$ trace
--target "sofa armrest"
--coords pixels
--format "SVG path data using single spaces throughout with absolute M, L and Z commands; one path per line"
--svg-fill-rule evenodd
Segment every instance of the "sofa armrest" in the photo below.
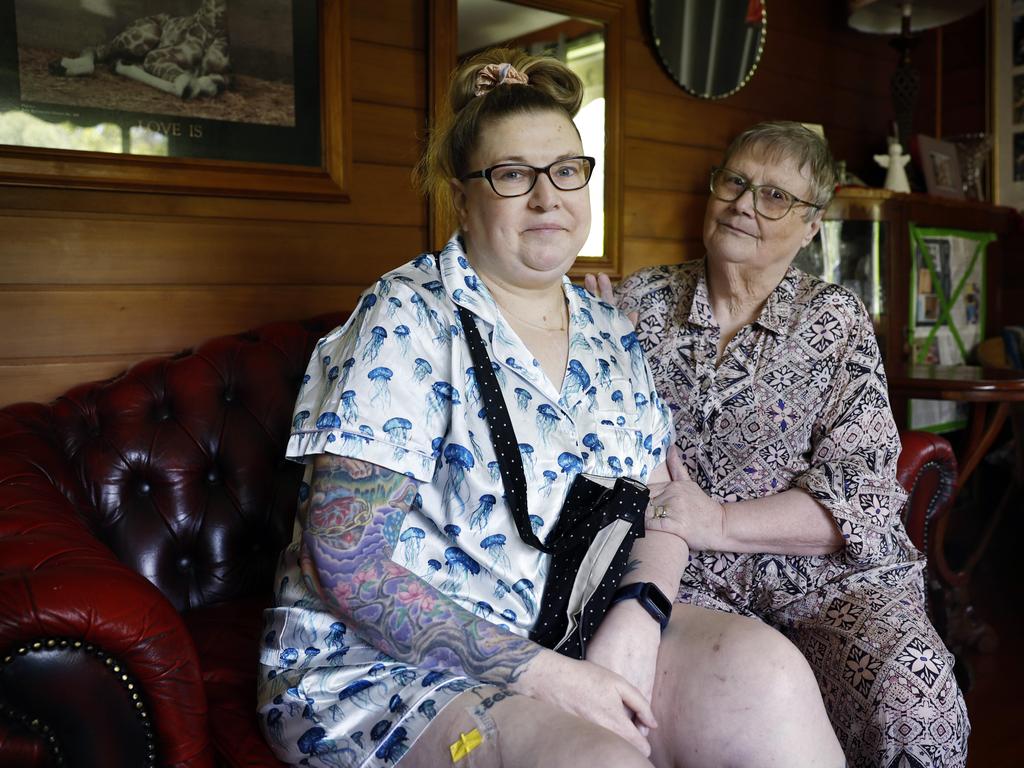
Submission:
M 0 411 L 0 737 L 25 741 L 36 737 L 52 758 L 58 751 L 69 766 L 165 765 L 198 768 L 214 765 L 207 724 L 207 706 L 196 649 L 180 615 L 154 585 L 119 562 L 76 511 L 75 490 L 62 484 L 72 482 L 48 450 L 26 451 L 24 440 L 9 451 L 9 412 Z
M 957 462 L 949 441 L 940 435 L 922 431 L 908 430 L 900 433 L 902 448 L 897 465 L 897 478 L 909 495 L 902 512 L 903 520 L 911 540 L 918 549 L 930 556 L 930 533 L 938 518 L 949 512 L 956 490 Z

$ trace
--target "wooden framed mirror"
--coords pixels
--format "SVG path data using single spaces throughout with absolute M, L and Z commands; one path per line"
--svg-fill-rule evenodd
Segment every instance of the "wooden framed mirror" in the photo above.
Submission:
M 599 160 L 591 183 L 592 233 L 569 275 L 574 278 L 600 271 L 621 278 L 622 222 L 622 103 L 621 76 L 623 52 L 623 0 L 438 0 L 430 4 L 429 37 L 431 42 L 429 79 L 431 123 L 444 109 L 449 76 L 461 58 L 488 47 L 505 44 L 526 48 L 532 52 L 549 52 L 565 61 L 584 81 L 587 93 L 576 122 L 584 141 L 584 151 Z M 432 248 L 442 247 L 456 226 L 443 212 L 431 207 L 430 218 Z

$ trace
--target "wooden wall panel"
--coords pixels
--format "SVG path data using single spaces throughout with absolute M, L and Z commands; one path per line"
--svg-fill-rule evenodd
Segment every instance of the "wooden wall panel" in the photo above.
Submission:
M 680 240 L 690 237 L 700 238 L 707 195 L 705 192 L 683 192 L 629 188 L 624 201 L 624 237 L 673 239 Z
M 426 204 L 413 186 L 410 174 L 420 152 L 426 117 L 426 0 L 376 0 L 372 3 L 348 1 L 352 173 L 349 202 L 335 203 L 6 187 L 0 189 L 0 405 L 21 399 L 47 400 L 80 382 L 108 376 L 139 360 L 191 346 L 206 338 L 280 319 L 297 319 L 330 310 L 351 308 L 362 290 L 381 274 L 427 247 Z
M 426 15 L 422 7 L 416 8 L 419 3 L 414 3 L 409 0 L 373 0 L 369 2 L 356 0 L 360 8 L 350 14 L 351 37 L 355 40 L 365 40 L 397 47 L 397 48 L 423 51 L 427 48 L 426 33 Z
M 141 219 L 81 215 L 70 219 L 44 214 L 23 216 L 0 216 L 0 228 L 7 243 L 0 251 L 0 270 L 5 288 L 32 285 L 208 285 L 367 285 L 382 273 L 381 264 L 400 255 L 421 252 L 426 245 L 422 227 L 405 226 L 383 227 L 320 222 L 305 224 L 298 230 L 293 223 L 276 221 L 239 223 L 225 220 Z M 372 243 L 364 258 L 345 258 L 353 243 Z
M 40 392 L 59 394 L 80 383 L 110 378 L 135 363 L 153 356 L 148 353 L 143 355 L 76 358 L 62 358 L 58 360 L 48 360 L 40 358 L 29 358 L 8 362 L 0 360 L 0 379 L 3 383 L 5 403 L 41 400 Z
M 328 309 L 346 309 L 375 277 L 428 246 L 426 205 L 412 185 L 411 172 L 425 137 L 428 63 L 427 0 L 348 0 L 352 172 L 349 203 L 338 203 L 0 187 L 0 405 L 20 399 L 47 400 L 76 383 L 109 375 L 135 361 L 192 345 L 207 337 L 286 317 L 298 318 Z M 822 123 L 836 155 L 872 184 L 882 180 L 870 157 L 883 149 L 890 119 L 888 80 L 897 57 L 884 37 L 859 34 L 845 27 L 840 4 L 786 0 L 769 2 L 767 47 L 759 69 L 750 85 L 726 100 L 706 101 L 690 97 L 669 79 L 654 55 L 646 22 L 647 0 L 624 0 L 626 43 L 623 55 L 623 272 L 702 256 L 701 229 L 708 171 L 734 134 L 763 119 L 793 119 Z M 945 92 L 941 109 L 962 132 L 976 123 L 978 96 L 960 100 Z M 945 75 L 957 89 L 979 84 L 979 68 L 959 49 Z M 926 36 L 919 47 L 923 89 L 935 60 L 935 42 Z M 976 20 L 963 27 L 976 51 L 984 25 Z M 960 43 L 958 36 L 947 35 L 944 48 Z
M 128 286 L 116 288 L 27 288 L 0 291 L 0 328 L 31 327 L 32 334 L 11 334 L 4 340 L 8 358 L 59 358 L 74 350 L 75 356 L 132 355 L 149 352 L 171 352 L 194 341 L 271 321 L 308 317 L 354 304 L 362 288 L 349 285 L 218 286 L 214 291 L 208 286 Z M 95 311 L 97 306 L 105 308 L 103 314 Z
M 71 216 L 81 213 L 120 214 L 143 217 L 147 215 L 192 218 L 224 218 L 242 220 L 310 222 L 327 221 L 407 226 L 421 226 L 426 220 L 426 205 L 412 185 L 412 167 L 387 166 L 374 163 L 353 162 L 351 184 L 351 200 L 346 203 L 220 198 L 165 194 L 141 194 L 118 192 L 90 192 L 77 190 L 0 187 L 0 213 L 11 211 L 38 211 L 63 212 Z M 416 142 L 417 136 L 409 136 L 407 141 Z
M 700 240 L 709 167 L 720 161 L 723 150 L 737 133 L 761 120 L 789 119 L 822 124 L 837 157 L 846 160 L 858 174 L 885 145 L 889 99 L 888 82 L 896 56 L 883 36 L 864 35 L 846 28 L 841 12 L 828 3 L 806 3 L 795 0 L 773 0 L 768 7 L 768 31 L 764 56 L 751 82 L 736 94 L 724 100 L 701 100 L 687 94 L 669 78 L 654 55 L 646 15 L 646 2 L 636 1 L 634 11 L 627 15 L 624 82 L 625 108 L 624 274 L 643 266 L 703 256 Z
M 426 96 L 424 87 L 410 88 L 411 83 L 426 83 L 426 60 L 422 51 L 410 50 L 354 40 L 351 46 L 352 72 L 351 86 L 353 100 L 392 104 L 421 109 L 425 108 Z M 360 4 L 355 4 L 354 10 L 358 9 Z

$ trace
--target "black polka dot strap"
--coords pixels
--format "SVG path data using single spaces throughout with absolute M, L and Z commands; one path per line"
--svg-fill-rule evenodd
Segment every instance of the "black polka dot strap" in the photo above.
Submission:
M 551 551 L 536 536 L 530 523 L 527 504 L 527 488 L 524 469 L 517 439 L 501 389 L 473 314 L 463 306 L 458 306 L 458 311 L 473 362 L 477 381 L 507 499 L 512 510 L 515 524 L 520 537 L 528 544 L 546 553 Z
M 558 517 L 544 543 L 536 537 L 529 522 L 526 479 L 518 444 L 506 404 L 481 335 L 471 312 L 460 306 L 458 310 L 471 355 L 505 491 L 519 536 L 528 544 L 552 556 L 536 622 L 530 636 L 534 641 L 574 658 L 584 658 L 586 645 L 596 632 L 627 567 L 632 544 L 644 531 L 643 515 L 648 503 L 649 492 L 646 486 L 629 478 L 590 478 L 580 473 L 575 477 Z

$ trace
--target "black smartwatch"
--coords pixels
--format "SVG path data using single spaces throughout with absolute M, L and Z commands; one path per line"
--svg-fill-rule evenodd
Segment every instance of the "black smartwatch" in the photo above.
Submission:
M 656 584 L 649 582 L 639 582 L 623 586 L 618 589 L 611 600 L 611 605 L 630 599 L 637 599 L 642 607 L 658 622 L 662 632 L 667 626 L 672 612 L 672 604 Z

